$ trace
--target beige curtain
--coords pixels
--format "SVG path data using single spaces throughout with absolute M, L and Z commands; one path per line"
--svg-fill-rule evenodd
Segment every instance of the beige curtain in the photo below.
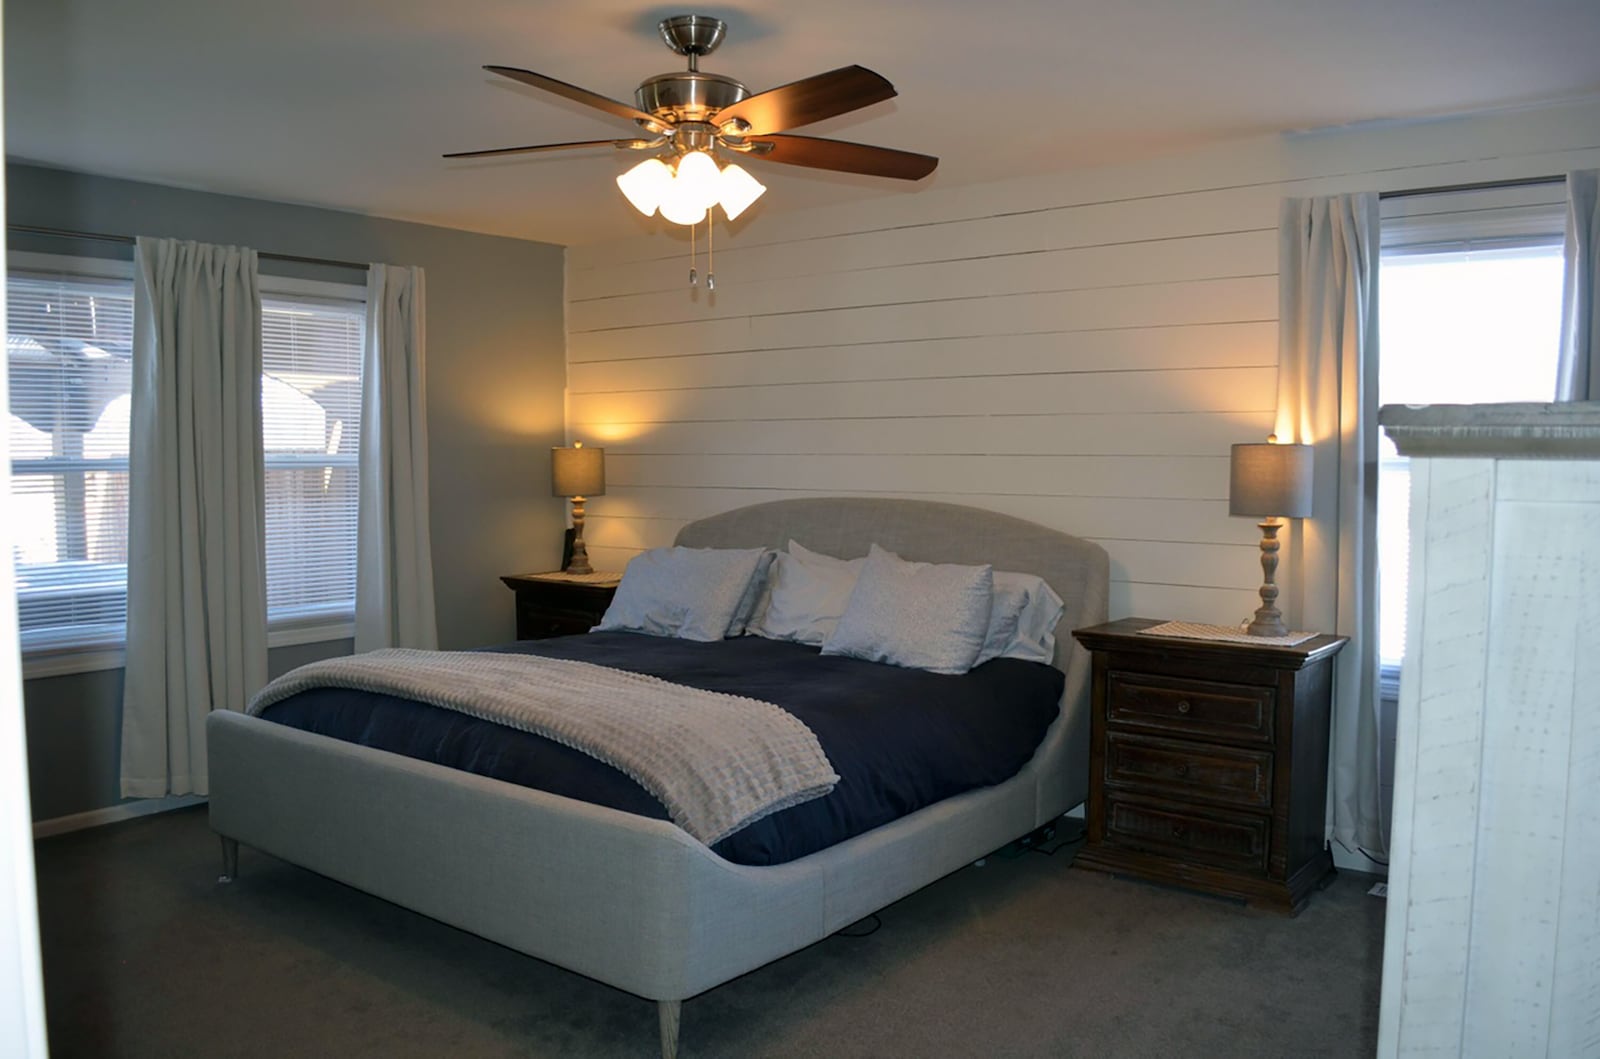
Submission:
M 267 678 L 261 390 L 260 301 L 255 251 L 164 239 L 139 238 L 136 252 L 129 475 L 127 653 L 124 691 L 121 790 L 125 798 L 208 793 L 205 721 L 212 709 L 242 709 Z
M 355 649 L 358 653 L 385 647 L 435 648 L 437 644 L 430 536 L 425 384 L 425 278 L 421 268 L 374 264 L 369 267 L 362 383 Z
M 1378 200 L 1375 193 L 1285 200 L 1280 223 L 1280 330 L 1277 428 L 1280 439 L 1314 446 L 1316 485 L 1312 518 L 1300 520 L 1290 538 L 1290 606 L 1287 614 L 1291 627 L 1342 634 L 1351 639 L 1336 660 L 1329 801 L 1329 837 L 1351 850 L 1383 858 L 1387 850 L 1387 828 L 1382 818 L 1379 759 L 1376 549 Z
M 1565 241 L 1565 275 L 1560 355 L 1557 386 L 1557 401 L 1600 400 L 1600 212 L 1600 170 L 1573 171 L 1567 175 L 1568 208 Z

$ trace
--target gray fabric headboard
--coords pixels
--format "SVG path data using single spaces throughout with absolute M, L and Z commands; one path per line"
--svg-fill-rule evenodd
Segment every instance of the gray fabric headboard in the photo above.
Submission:
M 1089 678 L 1089 654 L 1069 635 L 1072 629 L 1106 621 L 1108 609 L 1109 559 L 1104 549 L 1093 543 L 1028 521 L 968 506 L 915 500 L 840 497 L 783 500 L 744 507 L 686 524 L 677 534 L 676 544 L 688 547 L 766 547 L 783 550 L 790 538 L 813 550 L 841 558 L 864 556 L 873 542 L 912 561 L 992 565 L 996 569 L 1036 574 L 1050 584 L 1064 601 L 1065 609 L 1057 630 L 1056 666 L 1067 676 L 1064 703 L 1080 703 L 1086 698 Z

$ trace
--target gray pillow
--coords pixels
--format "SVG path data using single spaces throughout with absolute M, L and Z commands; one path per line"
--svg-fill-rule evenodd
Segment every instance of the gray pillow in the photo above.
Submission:
M 970 671 L 985 641 L 993 595 L 992 567 L 908 562 L 873 544 L 841 618 L 821 649 L 823 655 L 843 655 L 938 673 L 958 674 Z
M 750 623 L 748 631 L 762 637 L 820 646 L 824 643 L 844 611 L 865 558 L 844 560 L 811 551 L 790 539 L 787 553 L 777 553 L 767 579 L 765 604 Z
M 741 605 L 750 606 L 754 599 L 751 583 L 768 553 L 768 549 L 699 549 L 674 547 L 651 549 L 629 560 L 612 602 L 594 631 L 629 631 L 701 641 L 723 640 L 736 625 L 742 631 Z

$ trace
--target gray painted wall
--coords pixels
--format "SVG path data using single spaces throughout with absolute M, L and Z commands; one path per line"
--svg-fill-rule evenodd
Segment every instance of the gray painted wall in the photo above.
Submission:
M 154 235 L 249 246 L 256 250 L 349 261 L 417 265 L 427 270 L 427 388 L 434 575 L 440 646 L 455 649 L 513 639 L 513 602 L 498 575 L 556 567 L 566 512 L 549 493 L 549 447 L 563 442 L 565 367 L 563 308 L 563 247 L 378 218 L 12 164 L 7 167 L 7 222 L 120 235 Z M 117 670 L 26 681 L 24 690 L 34 819 L 48 819 L 117 804 L 122 672 Z M 12 234 L 11 248 L 46 252 L 131 256 L 127 247 Z M 273 650 L 270 664 L 276 673 L 317 656 L 349 651 L 349 642 Z M 262 261 L 263 271 L 363 283 L 361 272 Z

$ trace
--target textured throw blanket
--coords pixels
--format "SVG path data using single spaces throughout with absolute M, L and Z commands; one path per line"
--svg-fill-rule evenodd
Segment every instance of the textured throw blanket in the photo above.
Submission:
M 400 696 L 534 733 L 583 752 L 624 772 L 661 801 L 676 824 L 708 846 L 764 816 L 828 793 L 839 780 L 813 732 L 795 716 L 772 703 L 678 685 L 656 678 L 577 661 L 508 654 L 388 649 L 307 664 L 271 682 L 248 705 L 251 716 L 301 691 L 322 687 L 348 688 Z

